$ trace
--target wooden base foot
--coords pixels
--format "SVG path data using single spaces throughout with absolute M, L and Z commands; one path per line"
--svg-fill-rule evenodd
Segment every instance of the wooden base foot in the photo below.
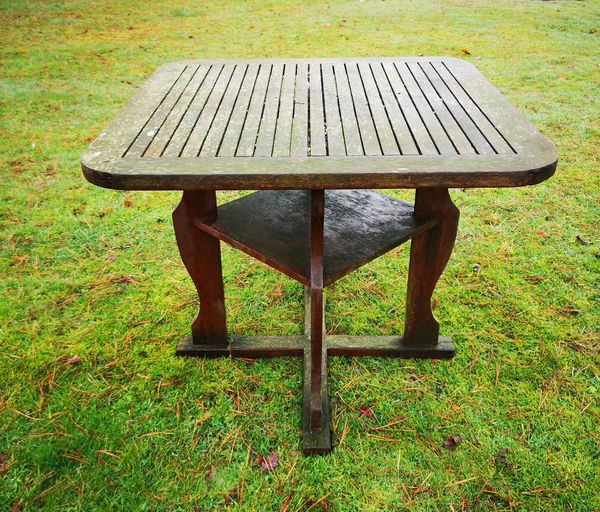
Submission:
M 331 452 L 332 448 L 332 434 L 330 426 L 327 373 L 327 354 L 326 349 L 322 351 L 320 370 L 321 368 L 321 374 L 319 394 L 320 408 L 321 409 L 319 429 L 313 429 L 311 423 L 311 405 L 313 397 L 311 386 L 311 373 L 312 367 L 310 349 L 310 344 L 306 342 L 304 357 L 303 388 L 303 412 L 302 416 L 303 426 L 302 450 L 305 455 L 322 455 Z
M 356 356 L 425 359 L 451 359 L 456 354 L 451 337 L 439 336 L 437 345 L 416 345 L 404 343 L 402 336 L 352 336 L 338 335 L 325 337 L 324 342 L 328 356 L 335 356 L 352 357 Z M 306 336 L 272 336 L 268 337 L 254 336 L 229 336 L 227 346 L 218 346 L 207 344 L 194 344 L 191 337 L 184 338 L 180 341 L 176 350 L 176 356 L 213 358 L 218 357 L 258 358 L 273 357 L 300 356 L 304 355 L 305 346 L 311 343 Z

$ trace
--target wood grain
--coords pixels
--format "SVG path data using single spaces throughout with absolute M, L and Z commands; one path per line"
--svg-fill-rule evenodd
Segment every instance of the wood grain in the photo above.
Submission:
M 431 298 L 437 282 L 445 267 L 453 249 L 457 231 L 459 216 L 459 212 L 452 202 L 447 189 L 416 189 L 415 216 L 421 219 L 437 218 L 438 222 L 433 228 L 416 236 L 412 239 L 409 265 L 405 322 L 404 342 L 414 346 L 433 345 L 437 344 L 439 333 L 439 324 L 435 319 L 431 310 Z
M 214 61 L 185 61 L 164 66 L 143 85 L 138 94 L 81 158 L 84 175 L 95 184 L 108 188 L 160 190 L 193 189 L 281 189 L 475 187 L 520 186 L 537 183 L 553 174 L 557 159 L 556 150 L 468 63 L 456 59 L 425 57 L 421 58 L 317 59 Z
M 181 257 L 195 285 L 200 300 L 200 311 L 192 326 L 192 336 L 194 343 L 222 346 L 227 345 L 227 335 L 224 297 L 219 240 L 214 238 L 199 230 L 193 224 L 193 219 L 197 218 L 212 219 L 217 215 L 215 191 L 185 191 L 179 205 L 173 213 L 173 221 L 175 234 Z

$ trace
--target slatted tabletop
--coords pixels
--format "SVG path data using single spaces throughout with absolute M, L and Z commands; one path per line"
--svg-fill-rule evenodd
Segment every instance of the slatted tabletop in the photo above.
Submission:
M 519 186 L 540 182 L 554 173 L 557 157 L 553 148 L 471 64 L 456 58 L 415 58 L 262 60 L 244 61 L 185 61 L 166 64 L 147 80 L 135 97 L 91 146 L 82 159 L 84 174 L 94 184 L 117 189 L 262 188 L 374 188 L 432 186 Z

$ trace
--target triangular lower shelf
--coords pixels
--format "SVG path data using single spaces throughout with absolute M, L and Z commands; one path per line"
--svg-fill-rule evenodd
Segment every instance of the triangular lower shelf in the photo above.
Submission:
M 220 206 L 215 220 L 195 219 L 194 224 L 203 231 L 241 250 L 306 285 L 310 287 L 310 191 L 286 190 L 266 190 L 256 192 Z M 324 286 L 328 285 L 361 266 L 403 243 L 415 235 L 433 227 L 438 219 L 421 220 L 414 217 L 412 205 L 371 190 L 326 190 L 325 196 L 324 239 Z

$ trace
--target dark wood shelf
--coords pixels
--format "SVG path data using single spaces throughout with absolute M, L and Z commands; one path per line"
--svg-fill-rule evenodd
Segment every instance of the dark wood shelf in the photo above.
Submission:
M 218 216 L 215 220 L 195 219 L 194 224 L 203 231 L 241 250 L 306 285 L 310 287 L 310 192 L 294 190 L 273 191 L 266 190 L 256 192 L 218 207 Z M 403 243 L 413 236 L 434 226 L 438 220 L 421 220 L 414 217 L 412 205 L 371 190 L 328 190 L 325 194 L 324 261 L 324 285 L 328 285 L 354 270 Z

